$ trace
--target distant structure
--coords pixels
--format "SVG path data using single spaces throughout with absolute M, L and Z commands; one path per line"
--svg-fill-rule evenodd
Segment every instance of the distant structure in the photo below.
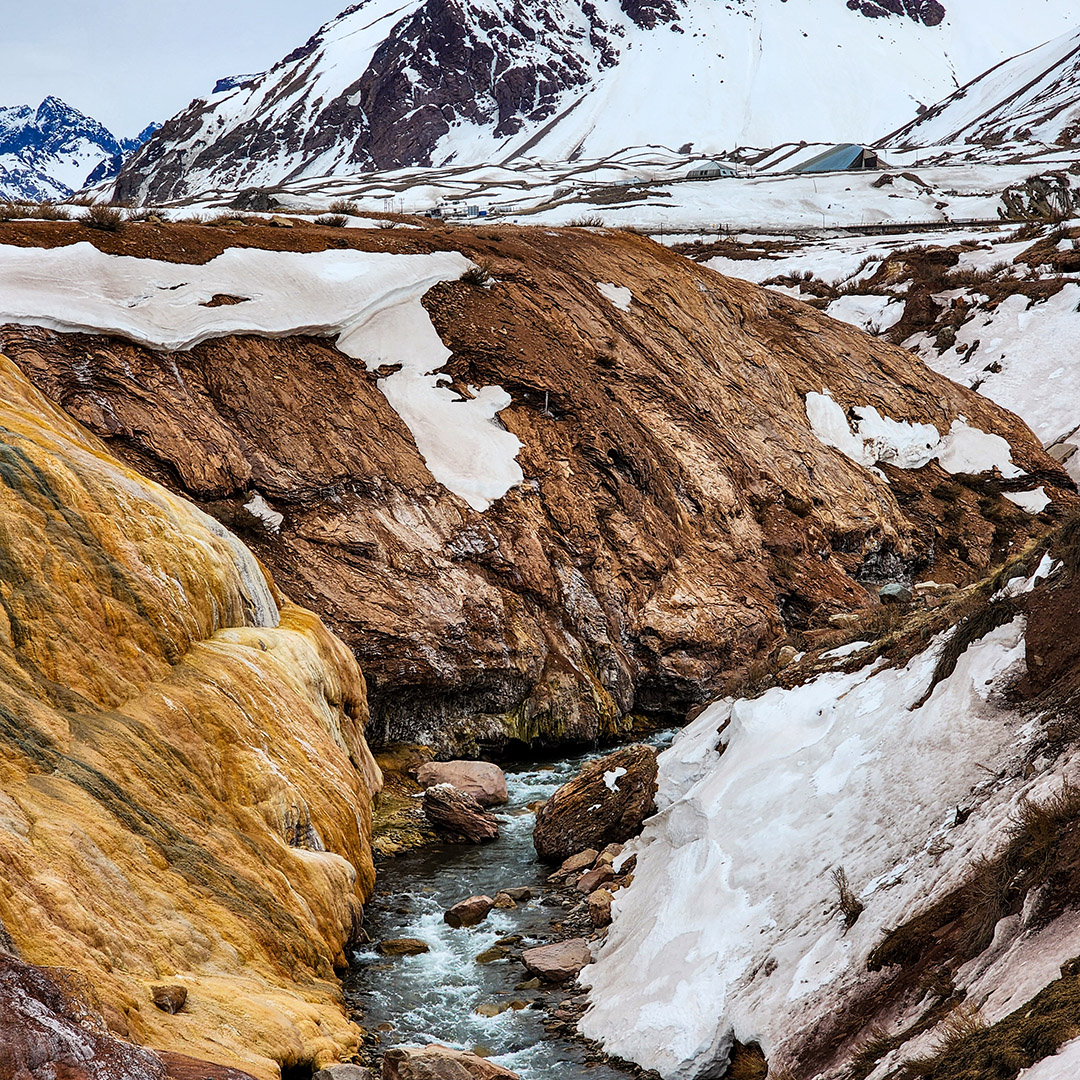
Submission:
M 794 167 L 790 171 L 794 173 L 811 173 L 835 171 L 876 169 L 882 166 L 876 151 L 856 144 L 838 144 L 822 152 L 808 160 Z
M 735 170 L 714 160 L 699 163 L 694 165 L 687 174 L 687 179 L 694 180 L 711 180 L 738 176 Z

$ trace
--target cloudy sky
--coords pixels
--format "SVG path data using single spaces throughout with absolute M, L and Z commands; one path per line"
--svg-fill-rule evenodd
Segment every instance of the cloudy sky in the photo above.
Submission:
M 99 120 L 119 136 L 133 135 L 152 120 L 163 122 L 194 98 L 208 93 L 221 76 L 261 71 L 303 42 L 323 23 L 348 6 L 349 0 L 174 0 L 168 4 L 144 0 L 112 0 L 108 3 L 88 3 L 84 0 L 52 0 L 48 4 L 26 0 L 0 0 L 4 54 L 0 69 L 0 105 L 36 105 L 50 93 Z

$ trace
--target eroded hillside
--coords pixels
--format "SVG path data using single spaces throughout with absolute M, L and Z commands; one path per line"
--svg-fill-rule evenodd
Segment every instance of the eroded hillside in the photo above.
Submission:
M 3 1068 L 52 1062 L 66 1076 L 159 1076 L 153 1055 L 131 1053 L 131 1069 L 108 1048 L 104 1028 L 140 1044 L 242 1067 L 258 1076 L 277 1077 L 279 1065 L 334 1060 L 356 1047 L 360 1034 L 345 1016 L 334 971 L 359 924 L 374 877 L 370 847 L 371 801 L 380 777 L 363 738 L 367 711 L 363 677 L 348 650 L 311 613 L 283 598 L 251 553 L 215 520 L 116 461 L 99 441 L 43 398 L 9 360 L 0 356 L 0 950 L 13 946 L 27 963 L 64 969 L 90 1011 L 51 1016 L 36 1001 L 68 1000 L 13 962 L 4 962 L 0 1003 L 5 1025 Z M 188 1002 L 174 1015 L 153 1005 L 150 988 L 159 983 L 183 986 Z M 103 1046 L 100 1071 L 78 1072 Z
M 140 222 L 108 235 L 74 222 L 7 224 L 1 238 L 0 273 L 4 346 L 28 377 L 129 461 L 240 531 L 286 590 L 315 609 L 352 647 L 370 680 L 375 737 L 464 746 L 515 739 L 587 739 L 616 733 L 634 711 L 677 715 L 716 696 L 787 642 L 799 647 L 828 628 L 831 616 L 875 611 L 879 584 L 916 578 L 963 584 L 1002 560 L 1010 545 L 1042 530 L 1075 502 L 1072 483 L 1020 421 L 991 402 L 932 373 L 917 358 L 780 295 L 712 273 L 630 232 L 447 227 L 341 230 L 294 221 L 288 230 L 234 217 L 209 226 Z M 463 455 L 476 477 L 522 475 L 490 498 L 456 494 L 432 475 L 454 448 L 459 415 L 486 408 L 492 442 Z M 437 423 L 426 425 L 393 388 L 447 383 Z M 31 293 L 13 299 L 36 248 L 63 246 Z M 1034 515 L 1004 497 L 1042 487 L 1048 500 Z M 284 275 L 267 257 L 242 248 L 299 251 Z M 77 307 L 55 280 L 79 289 L 82 273 L 98 292 Z M 99 263 L 86 241 L 126 258 Z M 964 455 L 971 438 L 996 448 L 987 455 Z

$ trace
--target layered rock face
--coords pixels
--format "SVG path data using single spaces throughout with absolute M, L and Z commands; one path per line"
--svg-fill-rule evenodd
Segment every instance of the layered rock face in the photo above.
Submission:
M 503 387 L 511 401 L 496 420 L 519 439 L 523 482 L 480 512 L 433 480 L 410 432 L 381 390 L 381 376 L 320 338 L 231 335 L 168 354 L 109 338 L 6 325 L 6 348 L 35 383 L 139 469 L 186 494 L 242 534 L 283 587 L 310 606 L 353 648 L 369 679 L 375 738 L 429 742 L 447 751 L 517 740 L 573 741 L 615 735 L 634 711 L 676 715 L 723 692 L 756 659 L 843 614 L 875 610 L 877 585 L 894 580 L 968 581 L 1045 523 L 1002 499 L 1002 480 L 989 473 L 959 483 L 936 462 L 905 470 L 883 460 L 873 471 L 821 441 L 807 418 L 807 396 L 828 391 L 841 410 L 872 407 L 893 420 L 932 424 L 943 436 L 957 420 L 1004 438 L 1025 484 L 1044 483 L 1054 512 L 1075 503 L 1071 482 L 1016 417 L 931 372 L 914 356 L 759 287 L 723 278 L 633 234 L 576 230 L 260 230 L 130 226 L 122 243 L 202 260 L 229 243 L 355 247 L 416 253 L 455 248 L 489 266 L 493 282 L 444 281 L 423 296 L 424 309 L 451 354 L 442 370 L 464 398 L 483 385 Z M 60 223 L 36 238 L 75 236 L 75 226 Z M 147 281 L 158 279 L 160 263 L 146 262 Z
M 359 1033 L 345 1017 L 334 973 L 371 889 L 370 806 L 380 776 L 364 742 L 365 685 L 352 655 L 311 613 L 282 598 L 251 553 L 216 521 L 113 459 L 101 444 L 48 402 L 5 357 L 0 357 L 0 911 L 5 939 L 27 962 L 77 970 L 90 988 L 110 1031 L 136 1042 L 276 1078 L 279 1064 L 333 1061 L 356 1046 Z M 178 985 L 187 995 L 175 1015 L 152 1003 L 152 985 Z

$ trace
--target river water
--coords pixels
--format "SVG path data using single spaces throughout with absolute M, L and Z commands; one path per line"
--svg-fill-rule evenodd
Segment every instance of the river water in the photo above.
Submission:
M 551 941 L 550 923 L 565 909 L 542 906 L 540 884 L 550 870 L 536 860 L 531 838 L 534 818 L 528 804 L 545 799 L 579 771 L 585 761 L 611 751 L 595 752 L 545 764 L 506 768 L 510 803 L 494 809 L 500 825 L 500 838 L 486 845 L 443 845 L 405 854 L 379 863 L 376 892 L 365 908 L 365 927 L 374 941 L 411 936 L 429 943 L 430 952 L 412 957 L 383 957 L 372 948 L 356 952 L 345 986 L 347 997 L 367 1031 L 381 1028 L 381 1047 L 434 1042 L 479 1052 L 530 1080 L 625 1080 L 626 1074 L 603 1064 L 587 1065 L 582 1044 L 548 1034 L 543 1028 L 549 1017 L 541 1007 L 509 1008 L 492 1018 L 476 1013 L 477 1007 L 564 1000 L 564 991 L 515 989 L 530 976 L 519 961 L 505 958 L 481 965 L 475 958 L 505 936 L 522 935 L 515 949 Z M 510 910 L 493 910 L 478 927 L 453 929 L 443 922 L 443 912 L 455 902 L 479 893 L 494 897 L 498 890 L 518 886 L 533 887 L 533 899 Z M 671 731 L 643 740 L 661 748 L 671 740 Z

